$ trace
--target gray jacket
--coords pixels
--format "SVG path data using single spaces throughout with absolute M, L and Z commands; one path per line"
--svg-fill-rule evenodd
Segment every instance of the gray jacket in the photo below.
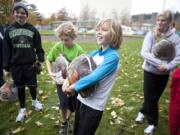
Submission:
M 174 33 L 173 33 L 170 28 L 165 34 L 165 38 L 173 43 L 174 43 L 175 49 L 175 55 L 174 59 L 168 62 L 166 61 L 161 60 L 157 58 L 153 55 L 152 50 L 153 44 L 154 46 L 156 42 L 154 34 L 152 31 L 148 33 L 147 34 L 144 39 L 143 46 L 142 44 L 141 54 L 144 59 L 144 62 L 142 66 L 144 70 L 155 74 L 167 74 L 169 73 L 162 72 L 157 69 L 157 66 L 163 64 L 167 64 L 167 67 L 169 72 L 171 71 L 180 64 L 180 38 Z

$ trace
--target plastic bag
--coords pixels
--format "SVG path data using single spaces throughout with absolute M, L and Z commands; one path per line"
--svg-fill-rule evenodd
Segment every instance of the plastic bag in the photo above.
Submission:
M 85 54 L 81 55 L 73 60 L 70 64 L 68 68 L 67 75 L 70 85 L 71 84 L 75 83 L 76 81 L 85 76 L 91 73 L 96 67 L 96 65 L 92 58 L 92 57 L 88 56 L 90 55 L 83 55 Z M 95 90 L 96 90 L 97 84 L 90 86 L 84 89 L 80 92 L 80 95 L 84 98 L 89 97 L 87 96 L 92 96 Z
M 18 91 L 16 87 L 12 84 L 8 82 L 6 82 L 1 86 L 0 91 L 0 100 L 3 101 L 11 101 L 12 102 L 17 100 L 18 95 Z
M 175 57 L 175 49 L 173 43 L 167 40 L 164 39 L 154 45 L 152 49 L 152 53 L 153 53 L 155 57 L 159 58 L 160 60 L 164 60 L 169 62 L 170 61 Z
M 69 63 L 65 57 L 61 54 L 56 58 L 55 65 L 55 72 L 56 76 L 55 74 L 56 83 L 58 84 L 62 84 L 64 79 L 66 79 L 67 70 Z

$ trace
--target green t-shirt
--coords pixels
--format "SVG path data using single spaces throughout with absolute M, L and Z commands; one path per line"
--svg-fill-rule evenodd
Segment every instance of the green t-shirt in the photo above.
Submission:
M 57 43 L 53 46 L 48 54 L 47 58 L 50 62 L 54 62 L 59 55 L 59 54 L 63 54 L 70 63 L 74 58 L 75 58 L 80 55 L 84 53 L 83 49 L 77 44 L 73 44 L 72 47 L 68 48 L 63 44 L 63 43 L 59 42 Z

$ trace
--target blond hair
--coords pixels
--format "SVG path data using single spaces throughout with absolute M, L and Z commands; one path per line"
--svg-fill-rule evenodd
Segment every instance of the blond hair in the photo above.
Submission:
M 107 18 L 101 20 L 97 23 L 96 28 L 96 30 L 100 28 L 100 26 L 101 28 L 103 24 L 107 22 L 108 23 L 110 24 L 110 30 L 111 38 L 111 42 L 110 47 L 117 49 L 119 48 L 122 42 L 122 32 L 121 23 L 119 21 Z
M 173 21 L 173 13 L 169 10 L 165 10 L 161 12 L 157 15 L 157 18 L 161 16 L 164 17 L 169 25 L 169 28 Z M 165 34 L 159 31 L 159 29 L 155 29 L 154 31 L 156 42 L 158 42 L 163 39 L 165 38 Z
M 73 24 L 72 22 L 66 22 L 61 24 L 53 31 L 55 31 L 55 35 L 59 38 L 61 39 L 61 37 L 67 36 L 73 39 L 75 39 L 77 37 L 77 33 L 76 29 Z
M 165 17 L 168 23 L 171 24 L 173 20 L 173 13 L 169 10 L 165 10 L 161 12 L 157 15 L 157 19 L 160 15 L 161 16 Z

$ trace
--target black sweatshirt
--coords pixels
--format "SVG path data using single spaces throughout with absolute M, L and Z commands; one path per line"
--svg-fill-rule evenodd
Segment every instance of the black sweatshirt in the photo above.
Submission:
M 15 22 L 6 29 L 4 37 L 3 54 L 3 67 L 7 70 L 9 70 L 12 65 L 18 65 L 33 64 L 34 62 L 38 60 L 38 61 L 43 62 L 44 60 L 44 51 L 42 47 L 41 41 L 41 37 L 39 33 L 35 27 L 28 23 L 21 25 L 16 22 Z
M 0 26 L 0 66 L 2 66 L 2 55 L 3 41 L 4 31 L 2 26 Z

